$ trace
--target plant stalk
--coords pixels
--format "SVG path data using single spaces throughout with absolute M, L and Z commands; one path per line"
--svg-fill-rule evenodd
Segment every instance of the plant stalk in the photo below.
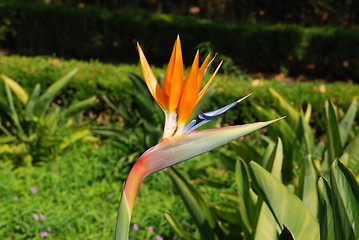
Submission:
M 132 212 L 138 192 L 141 184 L 146 175 L 146 172 L 142 166 L 141 161 L 137 161 L 131 170 L 127 179 L 124 184 L 123 190 L 120 202 L 117 219 L 116 225 L 115 240 L 128 240 L 129 234 L 129 230 Z

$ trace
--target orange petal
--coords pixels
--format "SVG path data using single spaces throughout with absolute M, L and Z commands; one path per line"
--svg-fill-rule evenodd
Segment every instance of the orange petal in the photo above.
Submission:
M 221 66 L 223 62 L 222 60 L 220 63 L 213 74 L 209 80 L 203 88 L 198 95 L 197 101 L 196 104 L 200 101 L 203 96 L 211 84 L 218 71 Z
M 163 89 L 164 95 L 168 100 L 167 104 L 169 112 L 173 112 L 177 109 L 179 100 L 181 94 L 182 84 L 184 76 L 183 69 L 183 64 L 180 39 L 178 36 L 174 45 L 172 53 L 165 75 L 163 83 Z
M 179 105 L 178 110 L 178 122 L 184 124 L 185 124 L 191 115 L 192 112 L 196 105 L 197 98 L 200 87 L 197 83 L 198 77 L 199 54 L 197 51 L 194 61 L 190 70 L 183 84 L 181 96 Z
M 199 87 L 201 87 L 203 79 L 206 69 L 207 68 L 210 56 L 210 54 L 208 54 L 201 66 L 198 72 L 198 76 L 197 83 Z
M 163 110 L 165 111 L 167 110 L 167 106 L 165 101 L 163 92 L 153 72 L 150 67 L 142 50 L 139 44 L 137 44 L 142 70 L 146 84 L 151 94 L 156 101 Z

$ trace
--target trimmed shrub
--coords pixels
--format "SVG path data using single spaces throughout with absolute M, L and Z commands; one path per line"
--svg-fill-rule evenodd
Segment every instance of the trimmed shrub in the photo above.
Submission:
M 4 74 L 19 82 L 26 89 L 33 89 L 36 83 L 40 83 L 44 90 L 52 83 L 68 72 L 75 68 L 79 68 L 79 71 L 60 96 L 64 105 L 68 105 L 70 101 L 85 99 L 95 95 L 101 98 L 102 95 L 110 96 L 116 106 L 125 104 L 123 103 L 136 105 L 134 96 L 139 93 L 134 82 L 128 78 L 128 73 L 131 72 L 137 75 L 142 76 L 141 68 L 137 65 L 126 65 L 122 64 L 117 66 L 102 63 L 94 61 L 88 62 L 74 60 L 66 61 L 61 59 L 46 57 L 34 57 L 34 58 L 14 56 L 8 57 L 0 57 L 0 74 Z M 249 118 L 253 117 L 251 104 L 252 101 L 264 103 L 271 105 L 272 99 L 267 89 L 271 87 L 284 94 L 292 104 L 296 106 L 305 105 L 310 102 L 313 106 L 314 116 L 324 109 L 323 103 L 326 99 L 330 99 L 342 108 L 346 109 L 354 98 L 358 98 L 359 86 L 351 83 L 340 83 L 340 82 L 325 84 L 319 81 L 313 82 L 287 82 L 276 80 L 253 79 L 245 75 L 241 76 L 217 74 L 214 83 L 216 89 L 210 101 L 203 106 L 205 111 L 209 111 L 218 108 L 236 100 L 253 91 L 254 95 L 242 103 L 239 107 L 240 111 L 229 111 L 224 116 L 224 122 L 229 124 L 236 123 L 242 123 L 244 119 L 248 120 Z M 94 112 L 101 113 L 112 111 L 103 101 L 92 109 Z M 3 84 L 0 81 L 0 99 L 5 95 Z M 164 69 L 154 68 L 155 75 L 164 74 Z
M 340 27 L 325 27 L 309 28 L 293 25 L 261 25 L 241 24 L 237 25 L 198 19 L 191 17 L 183 17 L 159 14 L 154 14 L 138 11 L 109 11 L 98 7 L 88 6 L 81 8 L 34 3 L 2 2 L 0 6 L 0 42 L 3 47 L 12 53 L 16 53 L 28 55 L 55 55 L 67 58 L 90 59 L 98 59 L 105 61 L 133 63 L 137 62 L 136 41 L 140 42 L 152 63 L 159 65 L 166 63 L 169 57 L 169 51 L 177 34 L 181 36 L 184 48 L 195 48 L 201 43 L 210 42 L 214 50 L 232 59 L 236 65 L 250 72 L 279 72 L 284 70 L 290 74 L 305 74 L 317 77 L 351 79 L 355 81 L 359 80 L 359 29 L 351 29 Z M 184 51 L 184 58 L 187 63 L 193 58 L 191 51 Z

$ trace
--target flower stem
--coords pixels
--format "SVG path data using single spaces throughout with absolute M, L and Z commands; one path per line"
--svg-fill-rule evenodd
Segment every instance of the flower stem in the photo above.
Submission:
M 141 161 L 137 161 L 131 170 L 127 179 L 124 185 L 119 207 L 117 221 L 116 225 L 115 240 L 128 240 L 130 223 L 132 212 L 137 195 L 141 184 L 146 175 L 146 173 L 141 163 Z

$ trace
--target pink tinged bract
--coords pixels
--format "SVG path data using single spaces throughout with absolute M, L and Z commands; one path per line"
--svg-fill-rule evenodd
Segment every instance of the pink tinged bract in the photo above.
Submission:
M 165 168 L 186 160 L 202 154 L 230 142 L 281 119 L 280 118 L 274 120 L 234 126 L 196 131 L 182 135 L 178 135 L 164 139 L 159 143 L 145 152 L 135 164 L 134 168 L 137 167 L 141 168 L 145 177 L 153 173 Z

